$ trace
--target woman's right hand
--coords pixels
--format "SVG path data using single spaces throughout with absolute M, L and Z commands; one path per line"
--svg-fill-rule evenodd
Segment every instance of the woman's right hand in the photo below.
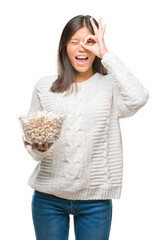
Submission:
M 53 144 L 54 143 L 50 143 L 46 142 L 45 143 L 39 142 L 38 143 L 30 142 L 30 143 L 26 141 L 24 141 L 25 146 L 26 145 L 30 145 L 32 148 L 33 149 L 34 149 L 44 152 L 48 150 Z

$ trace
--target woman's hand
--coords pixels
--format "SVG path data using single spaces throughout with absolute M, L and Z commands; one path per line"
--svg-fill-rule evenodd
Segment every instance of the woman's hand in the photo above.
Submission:
M 32 149 L 36 149 L 40 151 L 44 151 L 43 152 L 48 150 L 53 144 L 54 143 L 49 143 L 47 142 L 42 144 L 42 142 L 34 143 L 35 142 L 30 142 L 30 143 L 26 141 L 23 142 L 25 143 L 23 144 L 32 146 Z
M 91 16 L 90 21 L 94 30 L 95 35 L 88 35 L 85 40 L 83 44 L 81 41 L 81 46 L 82 44 L 83 48 L 94 53 L 97 57 L 102 58 L 105 53 L 108 52 L 108 51 L 105 45 L 104 40 L 104 35 L 106 27 L 106 25 L 105 24 L 102 28 L 102 19 L 100 18 L 98 22 L 99 26 L 99 30 L 97 27 L 94 22 L 93 18 Z M 94 44 L 89 45 L 87 42 L 89 39 L 89 42 L 93 40 Z

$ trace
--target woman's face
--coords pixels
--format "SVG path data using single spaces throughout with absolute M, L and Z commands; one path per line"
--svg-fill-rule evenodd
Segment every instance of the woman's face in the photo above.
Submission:
M 82 28 L 76 31 L 73 35 L 70 40 L 67 44 L 67 53 L 70 61 L 75 70 L 78 72 L 92 73 L 93 71 L 92 65 L 94 60 L 96 56 L 91 52 L 84 49 L 80 43 L 80 42 L 84 42 L 86 37 L 91 34 L 92 36 L 92 34 L 87 27 L 82 27 Z M 94 41 L 90 39 L 91 40 L 88 40 L 86 44 L 90 46 L 94 44 Z

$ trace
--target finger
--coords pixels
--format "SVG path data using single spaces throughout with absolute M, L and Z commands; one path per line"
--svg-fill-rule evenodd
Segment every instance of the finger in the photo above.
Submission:
M 43 142 L 39 142 L 38 144 L 38 148 L 36 149 L 40 150 L 43 150 L 42 143 Z
M 94 32 L 96 35 L 98 33 L 98 29 L 94 22 L 94 21 L 92 17 L 90 17 L 90 21 L 92 25 Z
M 48 143 L 47 141 L 44 145 L 43 150 L 47 150 L 48 148 Z
M 104 24 L 102 32 L 102 36 L 103 38 L 106 28 L 106 24 Z
M 49 143 L 48 145 L 48 149 L 49 148 L 55 143 Z
M 30 144 L 33 150 L 34 149 L 36 148 L 35 143 L 31 142 L 30 143 Z
M 99 24 L 99 31 L 101 34 L 102 30 L 102 18 L 100 18 L 98 22 Z
M 92 47 L 91 46 L 87 46 L 87 45 L 81 42 L 82 47 L 87 50 L 90 51 L 91 51 Z
M 30 143 L 26 141 L 24 141 L 25 146 L 26 145 L 30 145 Z
M 96 41 L 96 39 L 95 35 L 89 35 L 85 38 L 84 43 L 85 44 L 86 43 L 88 39 L 92 39 L 92 40 Z

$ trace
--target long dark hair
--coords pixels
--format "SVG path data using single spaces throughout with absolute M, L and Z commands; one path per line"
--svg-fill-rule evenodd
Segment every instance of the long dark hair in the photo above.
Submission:
M 90 15 L 78 15 L 71 19 L 65 26 L 62 32 L 58 48 L 57 63 L 58 70 L 58 74 L 57 79 L 53 82 L 51 87 L 50 90 L 52 92 L 63 92 L 68 90 L 69 91 L 71 86 L 72 86 L 75 81 L 76 75 L 76 71 L 73 67 L 68 57 L 67 53 L 66 46 L 68 42 L 76 31 L 85 26 L 89 29 L 92 34 L 95 35 L 95 34 L 90 21 Z M 102 65 L 101 60 L 100 58 L 96 56 L 92 65 L 94 74 L 95 73 L 97 72 L 103 75 L 105 75 L 108 73 L 106 68 Z M 93 19 L 97 27 L 98 28 L 99 28 L 98 23 L 93 17 Z M 79 87 L 76 85 L 75 83 L 76 87 Z M 73 93 L 73 89 L 72 87 L 72 91 Z

